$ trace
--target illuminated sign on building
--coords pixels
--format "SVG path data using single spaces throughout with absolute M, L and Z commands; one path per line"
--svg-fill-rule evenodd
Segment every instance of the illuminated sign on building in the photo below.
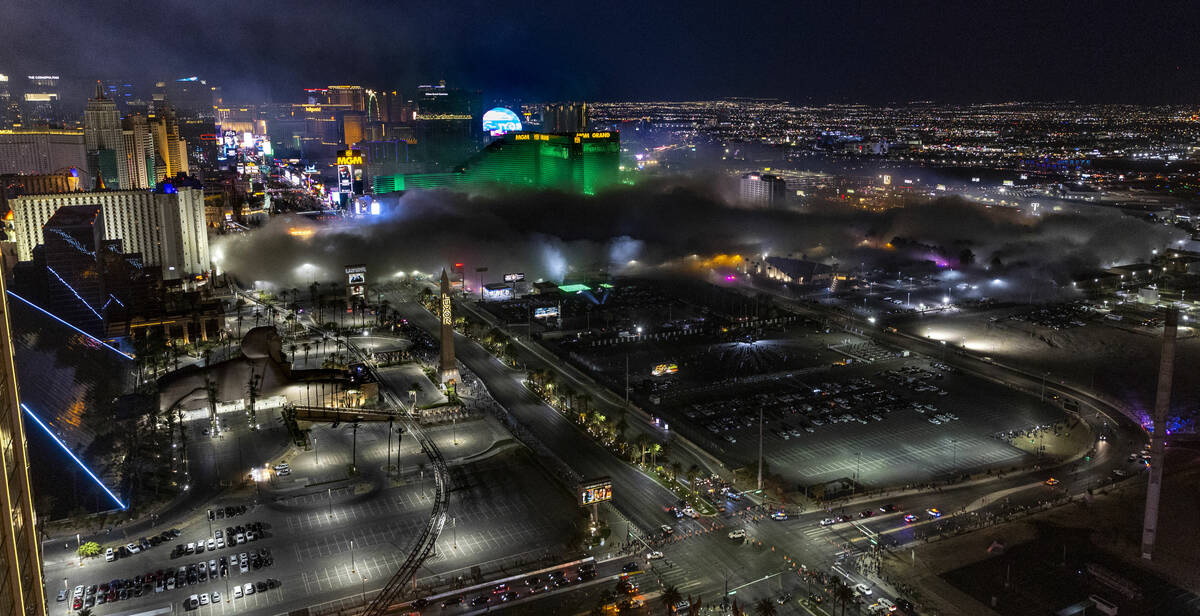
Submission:
M 441 312 L 442 324 L 451 325 L 453 324 L 451 304 L 451 300 L 449 294 L 442 294 L 441 299 Z
M 338 151 L 336 165 L 364 165 L 364 160 L 360 150 L 341 150 L 343 151 Z
M 345 265 L 344 271 L 347 277 L 347 300 L 357 297 L 365 297 L 367 293 L 366 286 L 366 264 Z
M 550 307 L 545 307 L 535 308 L 533 314 L 534 318 L 550 318 L 559 316 L 559 308 L 552 306 Z
M 516 273 L 506 273 L 503 278 L 504 282 L 512 283 L 526 280 L 525 279 L 525 274 L 522 272 L 518 272 Z
M 485 112 L 482 119 L 482 128 L 493 136 L 498 136 L 510 132 L 522 131 L 522 124 L 518 115 L 509 109 L 501 107 L 496 107 Z
M 607 501 L 611 501 L 613 496 L 611 479 L 605 477 L 586 482 L 580 485 L 579 493 L 581 506 L 595 505 Z

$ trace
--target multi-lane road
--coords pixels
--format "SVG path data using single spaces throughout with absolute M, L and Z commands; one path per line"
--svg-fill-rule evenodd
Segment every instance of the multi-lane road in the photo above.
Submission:
M 751 583 L 784 569 L 792 562 L 827 570 L 848 547 L 851 553 L 864 550 L 874 542 L 903 545 L 926 535 L 974 524 L 982 518 L 1075 494 L 1111 480 L 1116 468 L 1136 475 L 1142 465 L 1129 462 L 1126 455 L 1142 447 L 1144 436 L 1132 422 L 1111 416 L 1109 426 L 1117 425 L 1116 438 L 1101 443 L 1090 461 L 1080 460 L 1068 468 L 1035 470 L 942 488 L 935 493 L 913 492 L 851 503 L 832 511 L 816 511 L 795 515 L 785 521 L 772 520 L 762 511 L 747 512 L 745 501 L 726 504 L 731 512 L 712 519 L 677 521 L 664 510 L 676 499 L 652 480 L 597 445 L 568 420 L 536 398 L 521 384 L 521 375 L 500 363 L 480 346 L 456 334 L 457 357 L 484 382 L 493 396 L 546 446 L 584 477 L 607 475 L 613 479 L 615 508 L 641 530 L 652 532 L 664 523 L 678 526 L 670 541 L 661 547 L 667 558 L 654 564 L 655 575 L 684 592 L 716 597 L 722 595 L 727 584 L 732 588 L 752 582 L 740 591 L 740 598 L 804 590 L 798 575 L 775 576 L 756 584 Z M 1033 387 L 1027 376 L 967 358 L 954 358 L 951 364 L 1021 388 Z M 437 320 L 417 304 L 392 302 L 409 321 L 436 335 Z M 729 530 L 744 528 L 753 541 L 744 543 L 727 539 Z M 851 516 L 853 521 L 821 527 L 820 519 L 840 514 Z M 533 353 L 524 353 L 522 358 L 531 368 L 542 367 L 545 360 Z M 1087 406 L 1100 404 L 1077 392 L 1070 392 Z M 880 505 L 895 504 L 895 513 L 880 512 Z M 1100 424 L 1105 420 L 1085 413 L 1084 420 Z M 933 507 L 943 512 L 937 520 L 926 511 Z M 1052 475 L 1060 482 L 1052 487 L 1044 483 Z M 857 517 L 866 509 L 875 512 L 870 518 Z M 905 522 L 904 515 L 916 515 L 914 522 Z M 603 405 L 604 396 L 595 397 Z

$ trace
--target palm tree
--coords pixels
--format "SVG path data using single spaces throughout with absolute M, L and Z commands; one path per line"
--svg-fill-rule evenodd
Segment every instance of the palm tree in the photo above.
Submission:
M 835 578 L 832 593 L 836 601 L 840 601 L 842 605 L 841 615 L 844 616 L 848 602 L 854 599 L 854 591 L 850 586 L 839 579 Z
M 689 483 L 689 487 L 694 498 L 696 491 L 696 485 L 697 479 L 700 474 L 700 468 L 695 463 L 687 469 L 687 478 Z
M 672 585 L 664 588 L 661 595 L 660 600 L 670 614 L 674 613 L 674 607 L 682 600 L 682 596 L 676 587 Z
M 768 598 L 764 598 L 756 602 L 754 609 L 755 614 L 758 616 L 775 616 L 777 612 L 774 602 Z
M 645 455 L 651 444 L 651 439 L 645 434 L 643 433 L 638 435 L 636 440 L 636 444 L 639 449 L 639 465 L 644 466 L 645 464 Z
M 676 481 L 677 477 L 683 470 L 681 462 L 677 461 L 673 461 L 670 465 L 671 476 L 672 482 Z
M 243 319 L 242 310 L 246 304 L 245 300 L 239 296 L 235 302 L 235 306 L 237 314 L 238 333 L 239 339 L 241 336 L 241 327 Z

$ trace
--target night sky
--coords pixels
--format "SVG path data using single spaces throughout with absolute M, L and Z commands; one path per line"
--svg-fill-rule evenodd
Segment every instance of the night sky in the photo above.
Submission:
M 196 74 L 224 85 L 229 98 L 293 100 L 302 88 L 343 82 L 396 88 L 439 80 L 479 89 L 492 97 L 520 96 L 532 99 L 677 100 L 735 96 L 781 97 L 796 102 L 981 102 L 1023 100 L 1110 102 L 1192 102 L 1200 93 L 1200 6 L 1190 2 L 861 2 L 743 1 L 471 2 L 436 1 L 370 2 L 347 0 L 324 2 L 245 0 L 74 2 L 0 0 L 0 74 L 54 73 L 69 77 L 149 80 Z

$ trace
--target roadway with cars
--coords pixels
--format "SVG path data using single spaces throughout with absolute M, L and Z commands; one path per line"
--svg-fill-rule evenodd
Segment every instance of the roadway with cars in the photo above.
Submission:
M 966 524 L 966 518 L 954 519 L 954 514 L 968 508 L 979 513 L 972 517 L 1029 506 L 1070 493 L 1077 494 L 1111 479 L 1114 469 L 1135 471 L 1141 466 L 1129 463 L 1126 456 L 1140 448 L 1144 438 L 1136 427 L 1113 417 L 1119 437 L 1100 445 L 1091 462 L 1080 462 L 1073 468 L 1052 471 L 1061 484 L 1051 487 L 1043 483 L 1053 473 L 1048 470 L 1015 473 L 1000 479 L 943 487 L 939 493 L 917 493 L 877 498 L 830 511 L 806 512 L 784 521 L 770 520 L 765 511 L 745 512 L 746 503 L 728 503 L 731 512 L 710 520 L 683 520 L 679 531 L 661 549 L 667 557 L 654 563 L 653 571 L 684 592 L 719 598 L 728 582 L 730 588 L 752 583 L 739 592 L 739 598 L 805 590 L 806 584 L 795 574 L 774 577 L 755 585 L 754 581 L 786 569 L 790 561 L 827 570 L 848 545 L 855 552 L 869 544 L 868 534 L 881 542 L 886 538 L 902 545 L 914 540 L 914 532 L 929 532 L 939 525 Z M 488 352 L 460 335 L 456 335 L 456 356 L 484 382 L 494 397 L 556 454 L 584 476 L 610 475 L 614 483 L 614 506 L 642 530 L 676 521 L 665 511 L 676 500 L 666 490 L 591 441 L 571 423 L 535 397 L 520 382 L 520 375 L 494 359 Z M 403 317 L 436 335 L 437 320 L 415 302 L 392 302 Z M 834 513 L 854 514 L 889 503 L 897 505 L 897 512 L 823 527 L 818 522 Z M 989 366 L 990 377 L 1025 387 L 1033 386 L 1021 375 L 1005 375 L 999 366 Z M 738 543 L 728 539 L 727 532 L 742 527 L 754 542 Z M 941 521 L 931 521 L 925 510 L 934 506 L 944 513 Z M 902 516 L 915 512 L 920 518 L 915 525 L 905 523 Z M 524 356 L 530 367 L 541 367 L 539 358 Z M 967 362 L 957 357 L 947 362 L 961 368 Z M 986 496 L 1003 492 L 1003 498 L 988 502 Z M 1085 416 L 1085 421 L 1104 421 Z M 788 590 L 788 577 L 795 589 Z M 613 536 L 623 536 L 618 527 Z M 770 590 L 766 582 L 778 585 Z
M 665 510 L 676 502 L 671 493 L 591 440 L 571 422 L 540 401 L 520 383 L 521 374 L 502 365 L 478 345 L 456 335 L 457 357 L 481 379 L 495 399 L 561 460 L 583 477 L 610 476 L 614 483 L 614 506 L 653 542 L 626 555 L 613 555 L 611 546 L 599 549 L 616 560 L 601 562 L 592 590 L 615 580 L 614 564 L 636 559 L 645 564 L 641 593 L 654 592 L 658 583 L 676 586 L 684 595 L 705 596 L 709 606 L 729 587 L 740 601 L 787 592 L 799 599 L 816 589 L 795 573 L 784 573 L 792 563 L 828 570 L 847 545 L 856 552 L 869 545 L 868 536 L 904 544 L 935 526 L 924 511 L 933 506 L 943 511 L 946 525 L 955 512 L 967 507 L 983 515 L 1000 507 L 1021 507 L 1070 491 L 1076 493 L 1108 478 L 1114 468 L 1137 470 L 1126 458 L 1142 444 L 1136 429 L 1100 446 L 1094 459 L 1070 471 L 1054 470 L 1058 485 L 1046 486 L 1050 470 L 1016 474 L 999 480 L 944 488 L 940 493 L 905 494 L 848 504 L 842 510 L 801 512 L 779 522 L 745 501 L 727 502 L 728 513 L 709 519 L 676 519 Z M 338 519 L 310 521 L 314 514 L 253 507 L 240 519 L 266 522 L 266 536 L 256 543 L 271 549 L 280 562 L 264 570 L 230 574 L 233 581 L 281 580 L 281 586 L 234 599 L 225 583 L 208 584 L 223 595 L 220 604 L 199 607 L 200 613 L 281 613 L 291 607 L 346 600 L 350 593 L 367 595 L 381 585 L 400 563 L 407 538 L 425 514 L 420 504 L 429 484 L 408 485 L 403 498 L 417 499 L 386 513 L 388 520 L 372 525 L 370 516 L 385 512 L 358 510 L 337 501 Z M 523 551 L 537 534 L 540 522 L 530 517 L 530 507 L 514 507 L 498 530 L 489 522 L 461 532 L 475 543 L 476 552 L 462 562 L 488 560 Z M 207 472 L 193 467 L 193 474 L 213 473 L 203 481 L 215 483 L 263 460 L 244 459 L 241 445 L 267 443 L 279 436 L 263 434 L 275 428 L 264 418 L 264 430 L 246 434 L 236 425 L 219 439 L 203 439 L 197 423 L 191 447 L 197 457 L 217 453 Z M 198 560 L 207 554 L 164 562 L 141 553 L 114 563 L 89 562 L 81 570 L 72 558 L 49 559 L 46 580 L 67 578 L 69 585 L 129 576 Z M 159 520 L 160 526 L 179 525 L 184 538 L 208 535 L 209 522 L 201 511 Z M 322 456 L 346 456 L 352 435 L 346 428 L 321 432 Z M 437 320 L 417 304 L 400 302 L 393 304 L 405 318 L 436 335 Z M 359 429 L 360 452 L 380 458 L 386 437 L 379 426 Z M 898 510 L 822 527 L 819 520 L 841 512 L 850 515 L 893 502 Z M 167 592 L 102 606 L 98 613 L 166 603 Z M 346 566 L 350 539 L 357 539 L 367 577 Z M 532 601 L 554 601 L 566 605 L 584 590 L 561 590 Z M 450 515 L 459 517 L 461 527 L 469 528 L 471 515 L 460 499 L 451 503 Z M 981 502 L 981 498 L 1006 489 L 1005 501 Z M 175 590 L 169 601 L 179 604 L 193 592 Z M 745 529 L 747 541 L 730 540 L 729 531 Z M 654 532 L 664 523 L 675 530 L 668 539 Z M 615 523 L 612 536 L 619 544 L 626 531 Z M 648 551 L 661 551 L 665 558 L 644 562 Z M 910 512 L 922 519 L 907 525 L 902 516 Z M 160 545 L 149 552 L 166 557 L 170 550 Z M 433 564 L 433 571 L 451 571 L 450 563 Z M 560 513 L 573 516 L 568 506 Z M 526 357 L 536 367 L 538 358 Z

